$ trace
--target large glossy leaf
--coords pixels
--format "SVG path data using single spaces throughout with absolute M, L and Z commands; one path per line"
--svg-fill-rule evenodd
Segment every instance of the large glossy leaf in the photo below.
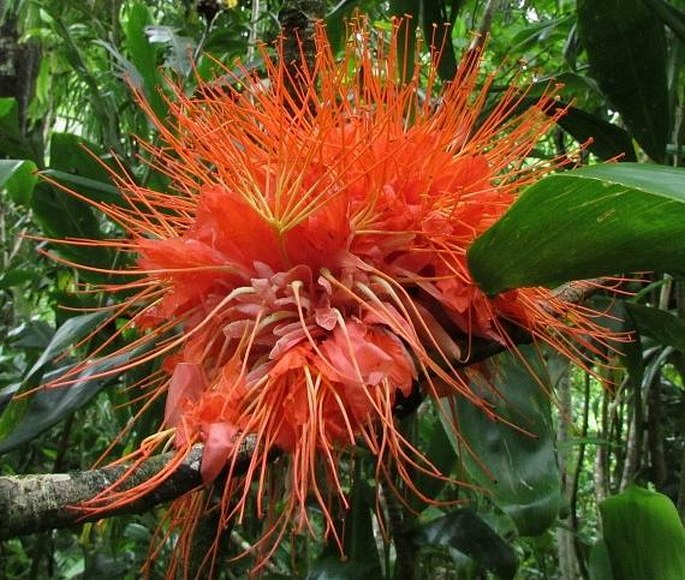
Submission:
M 676 316 L 666 311 L 637 304 L 626 303 L 626 310 L 640 333 L 650 337 L 662 344 L 671 346 L 685 353 L 685 322 Z
M 44 349 L 38 359 L 27 373 L 25 381 L 32 382 L 40 371 L 44 369 L 48 363 L 64 352 L 68 348 L 72 347 L 91 333 L 111 314 L 105 311 L 103 312 L 96 312 L 75 316 L 69 319 L 57 329 L 50 341 Z
M 588 150 L 604 161 L 618 158 L 622 161 L 635 161 L 636 157 L 632 140 L 627 131 L 607 121 L 561 101 L 557 101 L 550 106 L 545 108 L 544 112 L 552 117 L 563 111 L 563 115 L 557 119 L 557 124 L 572 136 L 580 143 L 586 144 Z M 512 114 L 519 114 L 539 103 L 540 94 L 521 99 L 517 107 L 512 110 Z M 539 88 L 547 89 L 549 78 L 543 83 L 539 83 Z M 483 114 L 480 120 L 485 121 L 488 114 Z M 564 80 L 554 78 L 560 83 Z
M 77 238 L 95 240 L 103 237 L 95 214 L 89 206 L 48 183 L 40 182 L 36 185 L 32 201 L 32 209 L 35 220 L 40 226 L 43 233 L 48 237 L 59 239 L 72 239 Z M 58 248 L 59 254 L 77 263 L 106 267 L 112 263 L 111 252 L 106 248 L 60 244 Z M 101 275 L 84 271 L 83 276 L 87 279 L 102 279 Z
M 37 395 L 38 402 L 35 406 L 32 399 L 18 398 L 10 401 L 0 417 L 0 449 L 7 450 L 28 440 L 42 431 L 41 423 L 50 426 L 60 420 L 63 411 L 59 408 L 66 403 L 67 413 L 71 404 L 78 401 L 78 396 L 70 402 L 67 398 L 66 388 L 59 392 L 55 391 L 51 393 L 42 392 Z M 23 378 L 23 382 L 12 389 L 13 393 L 27 390 L 39 385 L 45 371 L 53 360 L 91 333 L 110 314 L 106 312 L 96 312 L 69 318 L 53 335 L 48 327 L 38 334 L 38 346 L 41 350 L 41 354 Z M 50 413 L 49 405 L 55 404 L 54 412 Z M 20 342 L 14 342 L 13 346 L 18 346 Z M 25 338 L 23 345 L 28 346 Z M 34 330 L 33 335 L 37 334 Z
M 548 380 L 546 371 L 539 361 L 539 354 L 532 346 L 523 346 L 517 354 L 505 353 L 491 359 L 486 363 L 484 374 L 472 379 L 472 390 L 492 404 L 503 421 L 493 421 L 462 397 L 455 401 L 463 444 L 460 444 L 464 465 L 475 482 L 491 493 L 492 500 L 511 517 L 521 535 L 537 535 L 549 528 L 557 518 L 563 502 L 559 471 L 555 456 L 549 399 L 543 388 Z
M 126 202 L 121 195 L 118 189 L 108 181 L 98 180 L 54 169 L 49 169 L 41 172 L 41 174 L 56 181 L 74 191 L 83 195 L 87 195 L 91 200 L 112 204 L 125 206 Z
M 70 133 L 54 133 L 51 138 L 50 157 L 50 168 L 66 174 L 77 175 L 99 182 L 111 183 L 109 173 L 95 157 L 102 154 L 102 148 L 95 143 L 88 141 L 81 137 Z
M 577 0 L 578 27 L 581 40 L 587 52 L 592 73 L 614 108 L 618 111 L 633 135 L 650 157 L 657 161 L 663 161 L 670 128 L 666 67 L 667 56 L 665 30 L 661 21 L 643 0 Z
M 607 499 L 600 506 L 603 534 L 615 579 L 625 580 L 682 580 L 685 576 L 685 532 L 679 518 L 676 508 L 667 496 L 637 487 L 631 487 L 621 494 Z
M 414 532 L 414 542 L 419 545 L 436 545 L 452 547 L 469 556 L 484 568 L 495 573 L 501 578 L 513 578 L 517 568 L 517 557 L 513 548 L 503 539 L 485 522 L 472 511 L 464 509 L 457 509 L 442 517 L 432 521 L 422 526 Z
M 665 0 L 643 0 L 643 2 L 651 8 L 654 12 L 673 32 L 680 40 L 681 42 L 685 42 L 685 12 Z
M 636 161 L 636 158 L 633 145 L 629 135 L 625 130 L 615 125 L 586 112 L 574 107 L 567 107 L 565 115 L 558 120 L 559 125 L 581 143 L 589 141 L 588 150 L 603 160 L 608 160 L 618 157 L 623 161 Z
M 469 266 L 477 283 L 487 294 L 496 294 L 510 288 L 541 285 L 557 285 L 570 280 L 629 272 L 659 269 L 667 271 L 682 269 L 685 265 L 685 170 L 654 165 L 626 163 L 601 165 L 553 175 L 528 188 L 504 216 L 473 243 L 468 253 Z

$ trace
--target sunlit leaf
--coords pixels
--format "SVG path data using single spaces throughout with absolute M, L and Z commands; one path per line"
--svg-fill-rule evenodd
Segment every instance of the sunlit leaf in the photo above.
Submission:
M 603 528 L 603 535 L 615 579 L 626 580 L 643 580 L 647 579 L 672 580 L 682 580 L 685 576 L 685 532 L 675 507 L 669 498 L 662 494 L 634 486 L 619 495 L 608 498 L 600 506 Z
M 474 242 L 468 253 L 469 267 L 479 286 L 489 294 L 496 294 L 510 288 L 541 285 L 555 286 L 567 281 L 628 272 L 655 270 L 671 271 L 682 268 L 685 261 L 685 169 L 642 164 L 624 163 L 600 165 L 553 175 L 528 188 L 504 216 Z

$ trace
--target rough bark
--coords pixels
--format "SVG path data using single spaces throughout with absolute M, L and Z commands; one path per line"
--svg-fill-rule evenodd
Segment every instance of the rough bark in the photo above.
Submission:
M 574 491 L 574 484 L 571 447 L 570 449 L 570 432 L 573 427 L 573 406 L 571 384 L 569 373 L 569 366 L 566 365 L 556 385 L 559 421 L 557 427 L 557 440 L 558 458 L 561 475 L 563 492 L 567 501 L 571 504 Z M 562 521 L 563 525 L 558 527 L 556 531 L 556 538 L 561 576 L 564 580 L 572 580 L 578 576 L 578 566 L 575 555 L 574 536 L 576 531 L 572 515 L 570 514 Z
M 100 519 L 121 513 L 142 513 L 157 505 L 174 499 L 202 485 L 200 469 L 203 447 L 196 444 L 187 458 L 163 483 L 140 499 L 123 507 L 93 514 L 85 514 L 74 506 L 93 497 L 119 480 L 129 466 L 123 465 L 113 466 L 87 471 L 69 473 L 13 476 L 0 477 L 0 521 L 4 522 L 0 529 L 0 541 L 19 535 L 34 533 Z M 151 457 L 122 482 L 121 489 L 129 489 L 146 481 L 163 468 L 175 456 L 174 451 Z M 239 474 L 246 466 L 254 450 L 254 438 L 246 438 L 238 452 L 235 473 Z
M 598 504 L 605 500 L 608 494 L 609 488 L 609 469 L 608 450 L 606 445 L 598 445 L 593 468 L 593 483 L 595 499 L 596 503 Z M 600 425 L 597 436 L 601 439 L 608 439 L 609 433 L 609 403 L 610 393 L 606 390 L 602 395 L 602 399 Z
M 19 33 L 17 19 L 11 9 L 7 9 L 6 0 L 0 0 L 0 18 L 5 12 L 5 19 L 0 24 L 0 97 L 10 97 L 16 99 L 18 107 L 20 126 L 22 133 L 26 133 L 26 111 L 33 96 L 35 81 L 40 61 L 40 49 L 36 42 L 19 43 Z

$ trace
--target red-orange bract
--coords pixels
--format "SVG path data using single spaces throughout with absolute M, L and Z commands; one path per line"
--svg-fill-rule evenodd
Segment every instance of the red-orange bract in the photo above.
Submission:
M 379 480 L 391 464 L 411 491 L 416 471 L 443 477 L 397 430 L 392 408 L 418 384 L 427 396 L 460 395 L 490 412 L 455 366 L 470 356 L 470 338 L 481 337 L 513 348 L 506 329 L 513 324 L 572 358 L 602 334 L 589 312 L 541 288 L 518 289 L 490 298 L 479 290 L 468 271 L 465 254 L 472 241 L 504 213 L 522 189 L 555 167 L 555 162 L 533 164 L 526 158 L 554 121 L 549 95 L 532 107 L 521 107 L 526 92 L 513 86 L 494 105 L 487 99 L 492 78 L 479 74 L 477 53 L 464 57 L 455 80 L 438 92 L 434 64 L 416 67 L 413 78 L 400 82 L 405 63 L 398 61 L 397 32 L 383 42 L 365 23 L 354 25 L 342 60 L 335 60 L 323 29 L 318 32 L 314 67 L 299 67 L 300 78 L 291 78 L 281 56 L 266 58 L 266 79 L 244 71 L 229 84 L 202 83 L 194 97 L 175 87 L 168 120 L 156 118 L 142 98 L 164 144 L 146 146 L 153 167 L 171 177 L 171 191 L 161 192 L 142 187 L 125 175 L 114 175 L 126 203 L 95 205 L 122 227 L 128 236 L 105 243 L 136 256 L 133 283 L 105 287 L 106 292 L 125 290 L 128 296 L 112 317 L 129 316 L 122 329 L 138 328 L 141 336 L 127 349 L 154 343 L 152 352 L 132 358 L 126 369 L 158 356 L 168 379 L 150 379 L 150 399 L 166 395 L 166 412 L 159 431 L 127 459 L 141 461 L 172 440 L 178 459 L 150 482 L 128 490 L 116 485 L 83 506 L 96 511 L 132 501 L 164 480 L 197 442 L 205 445 L 201 469 L 207 487 L 222 473 L 219 506 L 213 506 L 210 492 L 201 489 L 176 501 L 170 510 L 165 538 L 180 529 L 175 567 L 186 560 L 196 521 L 205 510 L 218 509 L 219 531 L 244 516 L 249 496 L 255 494 L 257 515 L 265 518 L 264 537 L 256 546 L 262 565 L 288 529 L 312 529 L 306 503 L 313 497 L 323 512 L 326 532 L 341 543 L 333 505 L 347 506 L 339 459 L 357 445 L 365 445 L 377 459 Z M 236 452 L 247 438 L 255 449 L 246 472 L 236 474 Z M 204 571 L 214 567 L 215 550 L 208 551 Z M 280 451 L 276 475 L 267 456 Z

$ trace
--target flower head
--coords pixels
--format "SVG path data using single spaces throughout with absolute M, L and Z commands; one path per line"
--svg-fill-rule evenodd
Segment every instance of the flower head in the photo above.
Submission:
M 489 298 L 475 285 L 465 260 L 468 246 L 507 210 L 521 190 L 556 165 L 530 163 L 528 154 L 555 120 L 549 95 L 520 112 L 525 94 L 517 88 L 506 90 L 493 108 L 487 98 L 492 79 L 478 73 L 479 55 L 466 55 L 454 80 L 438 92 L 433 64 L 416 68 L 413 78 L 402 83 L 396 32 L 388 44 L 374 40 L 368 25 L 357 23 L 341 60 L 335 60 L 323 29 L 318 30 L 316 61 L 295 83 L 282 59 L 266 57 L 266 79 L 245 71 L 229 85 L 202 83 L 193 97 L 176 87 L 169 120 L 157 119 L 141 98 L 161 137 L 162 145 L 145 144 L 152 166 L 170 177 L 170 191 L 155 191 L 122 174 L 115 176 L 125 203 L 96 205 L 125 230 L 127 236 L 107 243 L 135 256 L 134 281 L 119 287 L 129 293 L 116 315 L 129 314 L 125 328 L 138 328 L 141 337 L 133 344 L 155 344 L 152 351 L 133 358 L 128 367 L 158 357 L 168 378 L 156 381 L 150 395 L 167 397 L 161 428 L 133 457 L 141 460 L 170 439 L 182 459 L 196 443 L 203 444 L 202 476 L 208 487 L 222 474 L 219 527 L 244 516 L 249 495 L 256 492 L 256 511 L 269 522 L 261 546 L 267 555 L 289 526 L 310 527 L 306 503 L 310 497 L 320 504 L 328 534 L 339 537 L 331 500 L 347 506 L 339 460 L 356 445 L 365 445 L 377 459 L 379 478 L 391 462 L 413 491 L 412 469 L 443 477 L 397 430 L 392 409 L 419 385 L 427 396 L 460 395 L 493 413 L 473 392 L 457 367 L 468 358 L 474 336 L 513 347 L 508 329 L 514 326 L 574 357 L 599 333 L 590 314 L 542 288 L 517 289 Z M 184 527 L 178 549 L 182 555 L 193 529 L 192 517 L 208 507 L 201 491 L 177 501 L 168 521 Z M 129 490 L 115 486 L 86 504 L 90 510 L 130 501 L 164 479 L 166 471 L 151 483 Z M 251 461 L 241 476 L 236 471 L 236 452 L 248 438 L 255 445 Z M 281 481 L 269 477 L 272 454 L 280 453 Z

